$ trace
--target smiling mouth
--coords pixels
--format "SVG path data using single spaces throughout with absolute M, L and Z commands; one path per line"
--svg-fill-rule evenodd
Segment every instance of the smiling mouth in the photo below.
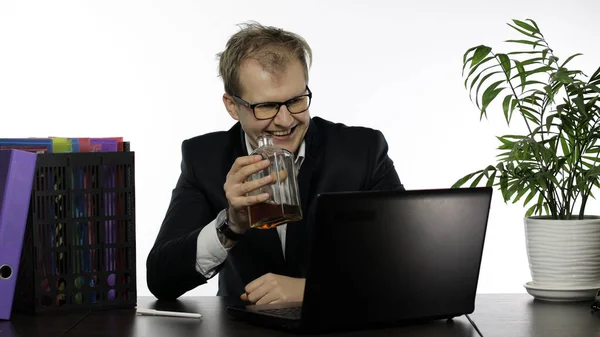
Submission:
M 274 136 L 286 136 L 290 134 L 295 130 L 296 126 L 293 127 L 287 130 L 283 131 L 270 131 L 270 133 Z

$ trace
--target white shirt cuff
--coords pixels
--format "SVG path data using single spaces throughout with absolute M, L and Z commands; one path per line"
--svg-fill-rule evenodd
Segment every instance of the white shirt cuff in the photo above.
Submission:
M 198 236 L 197 242 L 196 265 L 196 270 L 207 279 L 213 277 L 216 273 L 216 268 L 226 260 L 230 248 L 227 249 L 223 247 L 218 237 L 216 229 L 216 219 L 212 221 L 202 229 Z

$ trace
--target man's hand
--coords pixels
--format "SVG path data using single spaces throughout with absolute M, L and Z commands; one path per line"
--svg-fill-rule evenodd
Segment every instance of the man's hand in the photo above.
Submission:
M 293 278 L 285 276 L 269 273 L 260 277 L 248 284 L 245 288 L 245 292 L 239 297 L 244 301 L 249 301 L 255 304 L 264 304 L 286 302 L 302 302 L 305 288 L 305 279 Z
M 248 193 L 253 191 L 272 182 L 273 177 L 270 175 L 263 178 L 249 182 L 247 180 L 249 176 L 262 170 L 270 166 L 269 160 L 263 160 L 258 154 L 253 156 L 245 156 L 237 158 L 227 175 L 226 181 L 224 185 L 224 191 L 229 204 L 229 217 L 231 228 L 234 232 L 243 233 L 249 229 L 247 210 L 248 206 L 260 203 L 266 201 L 269 197 L 269 193 L 264 193 L 259 195 L 247 196 Z

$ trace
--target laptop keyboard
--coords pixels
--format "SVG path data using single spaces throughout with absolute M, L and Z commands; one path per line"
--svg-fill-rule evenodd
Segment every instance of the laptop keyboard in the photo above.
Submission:
M 301 307 L 290 307 L 288 308 L 268 309 L 260 310 L 260 313 L 261 312 L 272 315 L 279 316 L 291 319 L 300 319 L 301 313 Z

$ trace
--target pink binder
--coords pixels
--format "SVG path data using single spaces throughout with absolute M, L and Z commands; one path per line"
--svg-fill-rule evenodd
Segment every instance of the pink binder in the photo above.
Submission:
M 17 278 L 25 230 L 28 214 L 32 187 L 36 164 L 37 154 L 19 150 L 0 150 L 0 319 L 9 320 L 11 314 L 13 299 Z

